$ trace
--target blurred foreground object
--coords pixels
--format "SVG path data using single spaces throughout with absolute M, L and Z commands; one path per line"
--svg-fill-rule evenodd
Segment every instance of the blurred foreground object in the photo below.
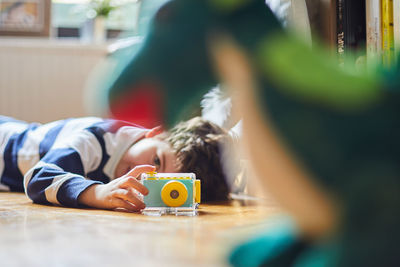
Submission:
M 132 99 L 127 100 L 122 97 L 125 101 L 121 101 L 121 105 L 108 106 L 108 101 L 107 96 L 110 85 L 113 86 L 115 80 L 127 66 L 135 57 L 139 50 L 143 50 L 144 42 L 143 38 L 149 30 L 154 31 L 154 21 L 148 22 L 154 15 L 159 7 L 167 1 L 165 0 L 142 1 L 141 5 L 141 10 L 139 16 L 139 36 L 120 40 L 114 43 L 109 46 L 109 55 L 103 64 L 101 64 L 89 79 L 90 83 L 89 89 L 86 97 L 86 101 L 89 113 L 98 116 L 109 116 L 142 124 L 148 127 L 152 127 L 163 121 L 164 110 L 168 108 L 160 95 L 158 94 L 151 95 L 151 97 L 143 98 L 143 94 L 138 94 L 134 100 L 135 105 L 122 106 L 125 102 L 132 103 Z M 266 0 L 264 4 L 259 4 L 265 12 L 267 4 L 279 20 L 280 24 L 294 32 L 311 46 L 311 36 L 306 5 L 304 0 Z M 228 124 L 235 123 L 229 119 L 229 100 L 224 96 L 226 101 L 222 100 L 222 106 L 217 103 L 213 106 L 208 105 L 206 113 L 202 110 L 204 117 L 221 126 L 225 127 L 222 122 L 227 119 L 230 120 Z M 193 65 L 206 59 L 198 59 L 198 55 L 188 53 L 195 50 L 193 48 L 189 51 L 170 51 L 163 50 L 158 53 L 172 53 L 161 59 L 156 59 L 157 63 L 160 67 L 158 71 L 166 70 L 170 68 L 171 61 L 175 61 L 175 58 L 186 57 L 185 62 L 192 59 Z M 198 101 L 193 101 L 178 104 L 189 110 L 189 114 L 198 113 L 199 109 Z M 130 86 L 135 86 L 137 80 L 133 76 L 132 79 L 125 81 L 125 89 L 122 93 L 128 98 L 132 98 L 126 91 L 130 91 Z M 189 24 L 189 28 L 194 19 L 189 19 L 184 22 Z M 175 74 L 169 78 L 172 80 L 177 79 Z M 123 71 L 128 73 L 133 67 Z M 100 95 L 98 92 L 100 87 L 103 92 Z M 172 31 L 172 37 L 178 34 Z M 213 87 L 207 86 L 207 91 Z M 184 25 L 179 28 L 188 28 Z M 204 41 L 199 44 L 204 46 Z M 191 88 L 185 88 L 185 90 L 191 90 Z M 193 43 L 193 39 L 188 41 Z M 215 113 L 220 111 L 220 115 Z M 186 115 L 185 118 L 191 117 Z
M 234 1 L 208 0 L 177 0 L 168 2 L 156 14 L 149 32 L 135 54 L 128 59 L 125 67 L 105 85 L 103 99 L 115 116 L 129 114 L 139 99 L 153 100 L 155 95 L 159 96 L 160 118 L 169 125 L 190 114 L 192 103 L 198 103 L 201 96 L 221 80 L 229 90 L 233 106 L 243 117 L 243 132 L 246 150 L 256 175 L 292 217 L 286 227 L 272 235 L 267 233 L 235 250 L 230 259 L 234 266 L 399 266 L 400 252 L 398 246 L 400 218 L 398 211 L 400 207 L 400 167 L 398 154 L 400 130 L 398 116 L 400 109 L 398 68 L 388 71 L 379 70 L 340 68 L 327 52 L 314 47 L 312 52 L 307 45 L 284 32 L 276 18 L 263 1 L 239 0 Z
M 138 105 L 143 109 L 154 109 L 154 119 L 166 122 L 170 126 L 179 121 L 193 116 L 200 108 L 200 100 L 204 93 L 216 85 L 217 81 L 210 64 L 207 43 L 213 35 L 218 35 L 218 31 L 228 28 L 236 29 L 237 38 L 251 45 L 257 43 L 258 37 L 271 31 L 281 30 L 280 24 L 263 1 L 250 1 L 250 5 L 245 1 L 236 1 L 233 7 L 228 1 L 189 1 L 170 1 L 161 7 L 152 20 L 147 34 L 139 45 L 131 48 L 133 53 L 123 55 L 112 76 L 101 85 L 100 92 L 102 98 L 98 100 L 101 107 L 108 107 L 111 114 L 115 117 L 121 119 L 128 119 L 131 115 L 136 113 Z M 240 11 L 241 6 L 245 8 L 246 12 Z

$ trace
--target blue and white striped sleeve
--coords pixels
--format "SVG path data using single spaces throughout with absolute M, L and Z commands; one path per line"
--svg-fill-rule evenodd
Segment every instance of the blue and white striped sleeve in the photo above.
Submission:
M 84 130 L 79 131 L 79 132 L 55 142 L 53 146 L 40 161 L 25 174 L 24 179 L 24 185 L 26 194 L 34 203 L 47 204 L 51 203 L 71 207 L 79 207 L 78 197 L 85 189 L 94 184 L 99 184 L 102 182 L 86 179 L 86 174 L 94 170 L 99 166 L 102 156 L 102 150 L 98 140 L 91 132 Z

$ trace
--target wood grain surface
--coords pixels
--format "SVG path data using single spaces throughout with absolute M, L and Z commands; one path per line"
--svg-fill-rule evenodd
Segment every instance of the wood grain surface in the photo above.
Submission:
M 256 202 L 231 201 L 226 203 L 200 205 L 199 215 L 194 217 L 172 216 L 151 217 L 140 214 L 89 209 L 75 209 L 34 204 L 22 193 L 0 193 L 0 266 L 187 266 L 227 266 L 227 256 L 233 246 L 249 236 L 255 234 L 268 226 L 268 218 L 280 212 L 276 205 Z

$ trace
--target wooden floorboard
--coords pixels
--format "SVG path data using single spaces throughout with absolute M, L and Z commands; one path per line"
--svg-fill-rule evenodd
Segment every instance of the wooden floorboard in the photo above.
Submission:
M 194 217 L 168 216 L 155 217 L 129 213 L 88 209 L 76 209 L 32 204 L 30 200 L 22 193 L 0 193 L 0 266 L 112 266 L 227 266 L 226 259 L 228 252 L 236 243 L 268 226 L 268 218 L 280 212 L 276 205 L 254 202 L 231 201 L 226 203 L 200 205 L 199 215 Z

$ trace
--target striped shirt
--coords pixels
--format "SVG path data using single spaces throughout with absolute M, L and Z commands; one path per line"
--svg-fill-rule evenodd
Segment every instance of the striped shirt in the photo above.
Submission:
M 134 143 L 142 138 L 148 130 L 138 126 L 121 121 L 91 117 L 61 120 L 46 124 L 28 123 L 0 115 L 0 190 L 23 192 L 35 203 L 48 204 L 55 204 L 78 208 L 78 197 L 86 188 L 97 183 L 107 183 L 114 178 L 115 168 L 126 150 Z

